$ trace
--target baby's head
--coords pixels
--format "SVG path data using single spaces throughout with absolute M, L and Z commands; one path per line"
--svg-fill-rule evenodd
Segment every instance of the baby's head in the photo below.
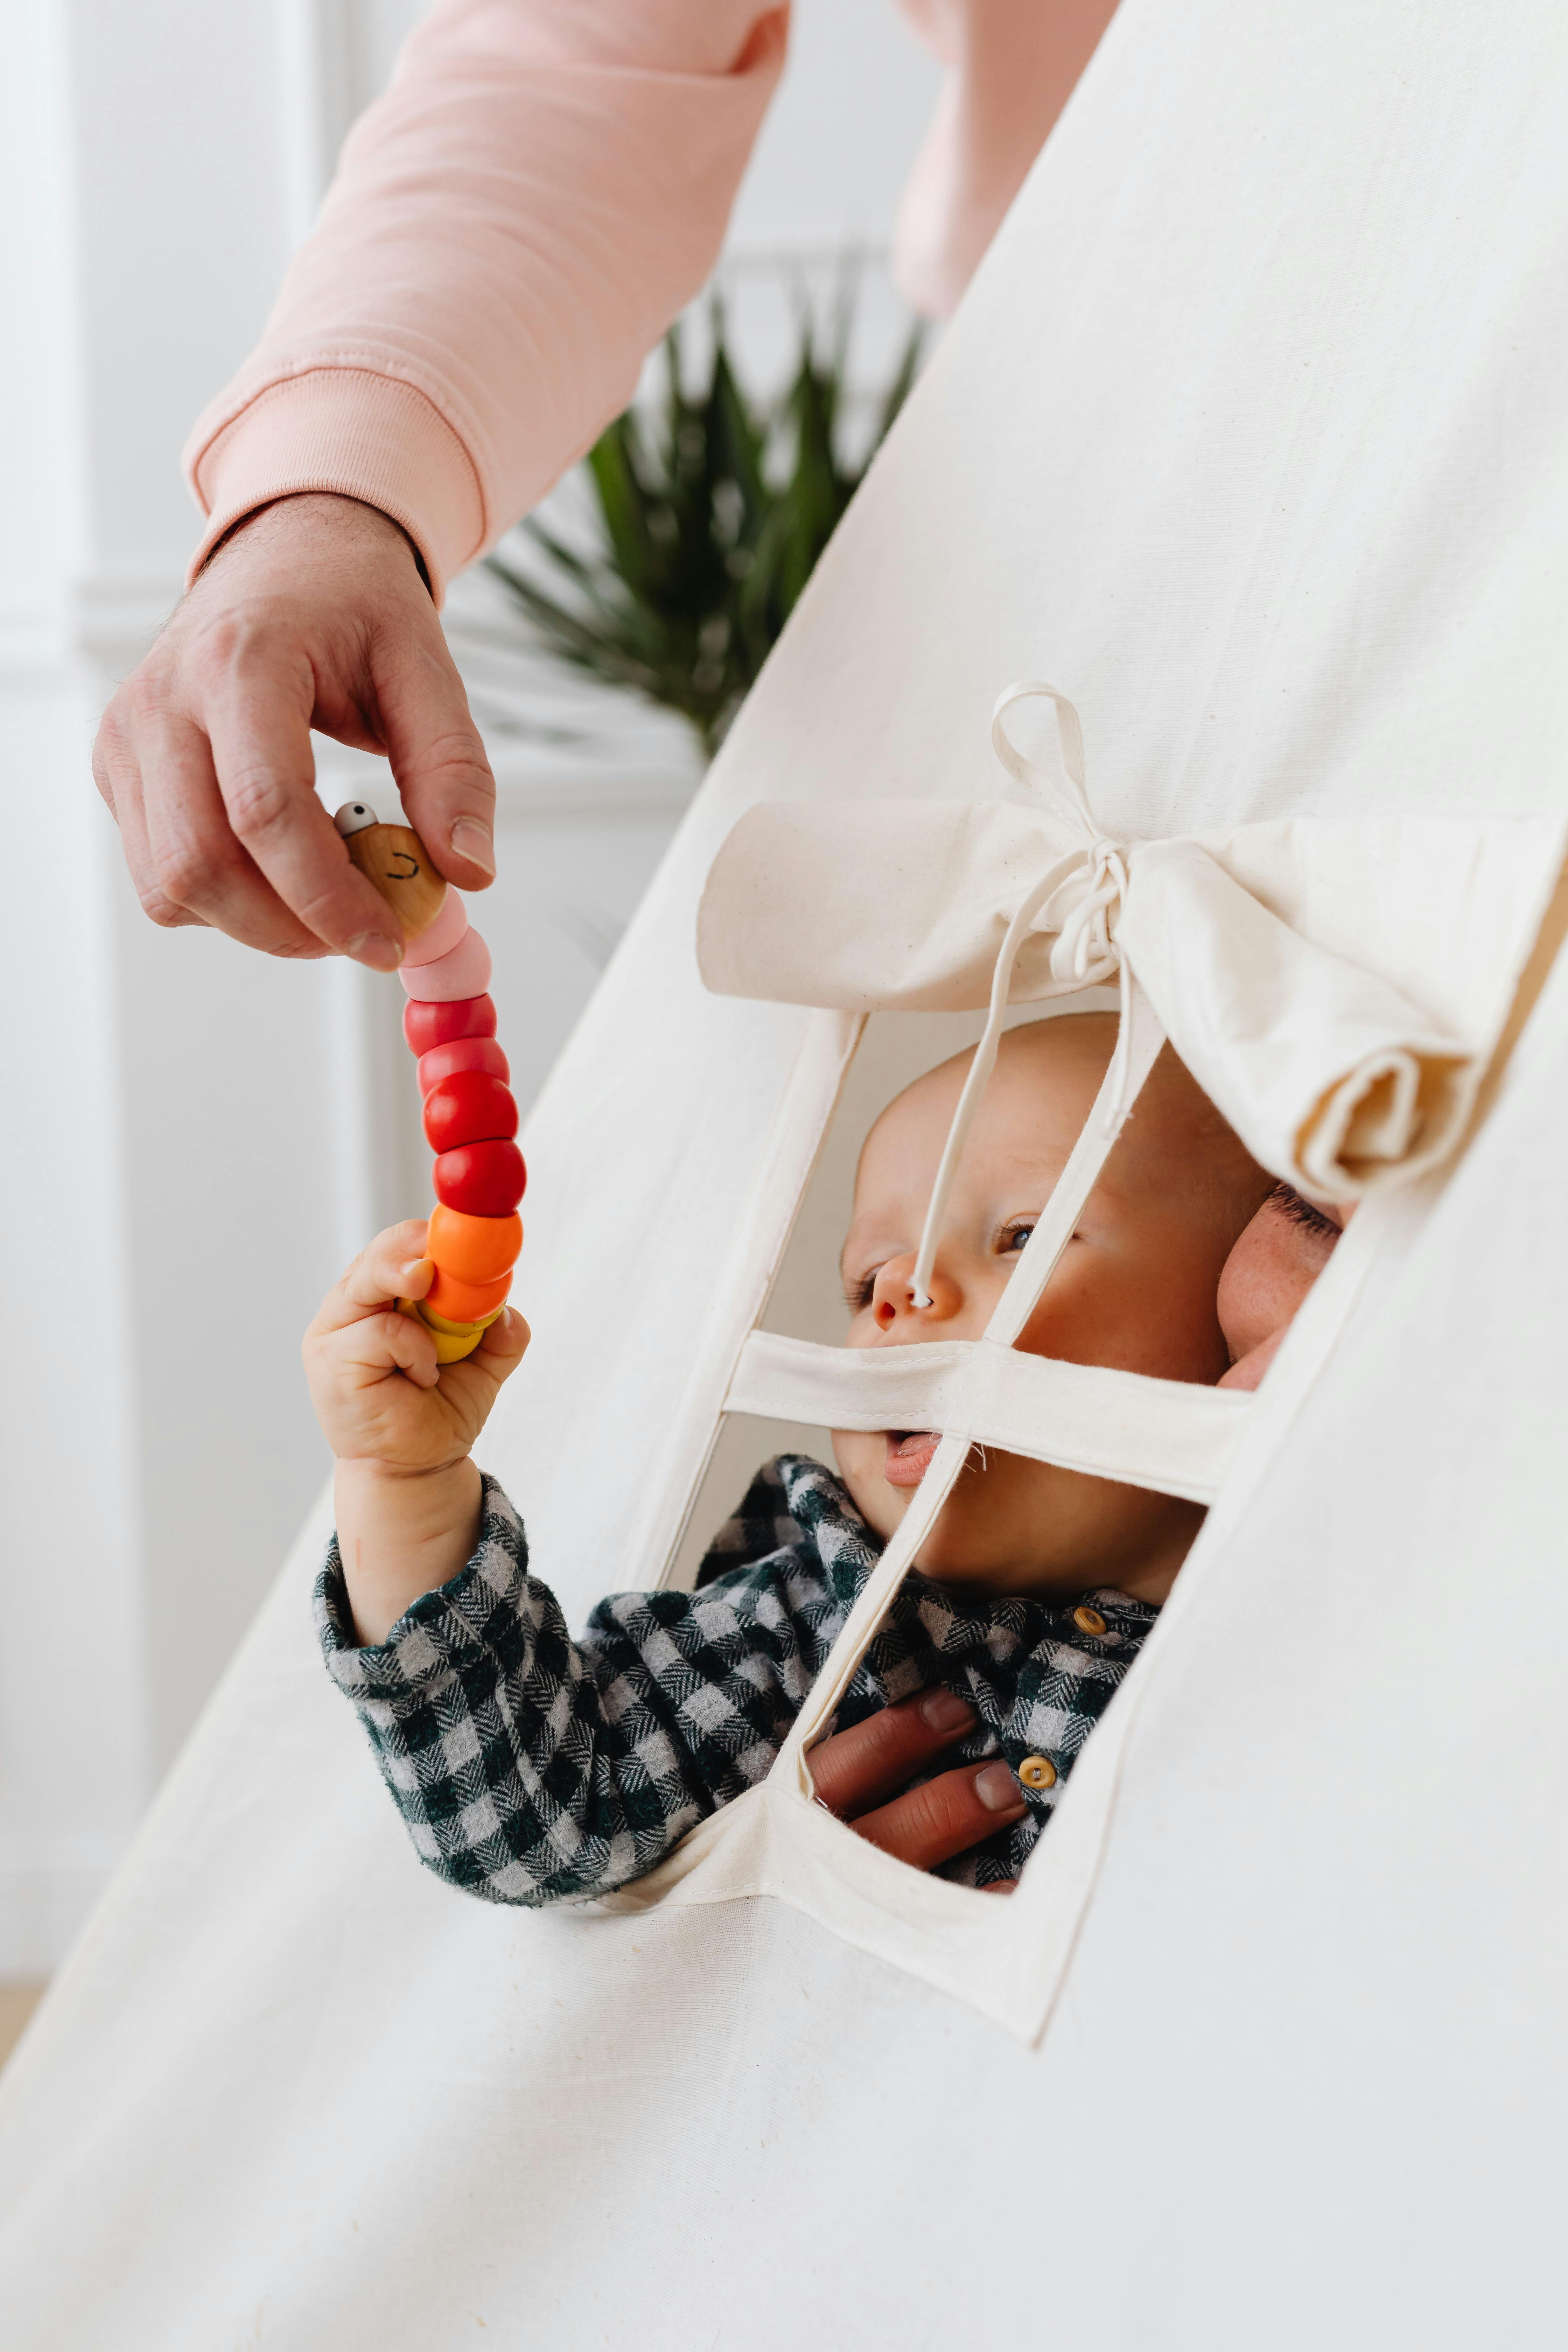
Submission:
M 842 1268 L 852 1317 L 848 1343 L 864 1347 L 979 1339 L 1080 1132 L 1116 1044 L 1112 1014 L 1057 1015 L 1005 1034 L 952 1188 L 926 1309 L 911 1305 L 909 1280 L 940 1157 L 972 1056 L 963 1054 L 921 1077 L 882 1112 L 862 1150 Z M 1149 1078 L 1019 1342 L 1026 1351 L 1211 1385 L 1225 1373 L 1229 1357 L 1215 1312 L 1219 1277 L 1233 1246 L 1272 1186 L 1167 1047 Z M 1154 1601 L 1163 1600 L 1204 1516 L 1198 1505 L 977 1446 L 917 1559 L 922 1572 L 952 1585 L 1055 1598 L 1107 1585 Z M 834 1433 L 840 1470 L 864 1517 L 885 1538 L 900 1524 L 936 1446 L 927 1432 Z

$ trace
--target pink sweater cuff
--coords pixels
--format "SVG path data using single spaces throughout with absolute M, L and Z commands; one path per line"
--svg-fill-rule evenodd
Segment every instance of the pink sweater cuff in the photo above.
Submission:
M 328 491 L 353 498 L 386 512 L 408 533 L 423 558 L 437 605 L 447 579 L 479 555 L 486 538 L 484 502 L 476 471 L 459 437 L 423 392 L 368 367 L 327 363 L 270 383 L 215 430 L 211 413 L 199 423 L 184 455 L 188 478 L 209 520 L 187 576 L 194 579 L 219 538 L 245 515 L 287 495 Z

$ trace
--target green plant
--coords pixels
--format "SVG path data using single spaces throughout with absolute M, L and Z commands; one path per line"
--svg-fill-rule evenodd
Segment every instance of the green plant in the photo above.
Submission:
M 542 645 L 574 667 L 681 714 L 711 754 L 753 680 L 911 384 L 919 359 L 921 329 L 912 331 L 891 383 L 877 406 L 868 447 L 853 458 L 845 448 L 847 307 L 832 351 L 823 355 L 809 320 L 802 323 L 798 357 L 787 394 L 769 409 L 750 403 L 738 384 L 717 307 L 705 383 L 692 392 L 683 383 L 679 331 L 667 337 L 665 393 L 651 420 L 631 408 L 609 425 L 584 459 L 596 545 L 582 552 L 532 517 L 521 527 L 543 561 L 540 577 L 498 554 L 487 559 Z

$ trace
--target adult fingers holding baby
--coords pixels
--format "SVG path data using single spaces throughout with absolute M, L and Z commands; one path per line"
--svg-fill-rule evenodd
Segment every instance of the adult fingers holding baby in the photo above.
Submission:
M 811 1770 L 819 1801 L 870 1842 L 919 1870 L 931 1870 L 974 1847 L 998 1830 L 1022 1818 L 1027 1804 L 1010 1768 L 999 1759 L 960 1766 L 910 1789 L 910 1780 L 977 1727 L 976 1711 L 954 1691 L 938 1688 L 920 1693 L 821 1741 L 811 1752 Z

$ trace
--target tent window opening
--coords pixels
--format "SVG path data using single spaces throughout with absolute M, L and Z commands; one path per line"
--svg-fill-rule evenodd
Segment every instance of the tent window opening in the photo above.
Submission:
M 922 1694 L 946 1694 L 961 1735 L 907 1785 L 945 1780 L 931 1808 L 931 1867 L 961 1886 L 1011 1886 L 1064 1794 L 1075 1763 L 1150 1633 L 1248 1411 L 1216 1305 L 1223 1271 L 1247 1226 L 1298 1232 L 1274 1178 L 1260 1168 L 1170 1052 L 1144 1004 L 1124 1033 L 1115 996 L 1100 990 L 1057 1008 L 1015 1007 L 958 1164 L 923 1286 L 915 1286 L 927 1208 L 973 1060 L 977 1022 L 968 1015 L 876 1016 L 859 1042 L 760 1330 L 748 1346 L 683 1555 L 680 1580 L 715 1586 L 773 1527 L 842 1563 L 837 1599 L 852 1603 L 876 1570 L 881 1602 L 848 1659 L 838 1647 L 830 1705 L 813 1688 L 804 1768 L 814 1794 L 820 1744 Z M 758 1412 L 792 1400 L 816 1394 L 820 1421 Z M 984 1806 L 997 1815 L 990 1833 L 947 1852 Z M 880 1835 L 881 1805 L 861 1807 L 869 1837 Z M 735 1492 L 746 1498 L 711 1534 Z

